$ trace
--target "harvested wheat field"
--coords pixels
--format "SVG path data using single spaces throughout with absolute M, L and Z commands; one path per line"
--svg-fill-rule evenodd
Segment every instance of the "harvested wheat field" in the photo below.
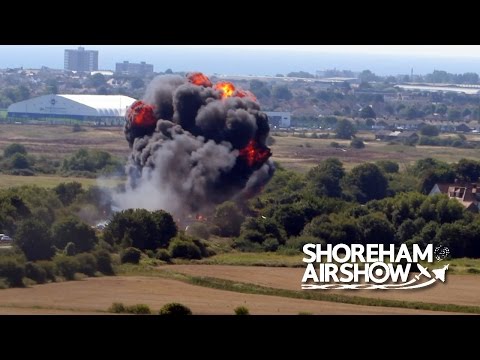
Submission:
M 249 309 L 251 314 L 297 314 L 302 311 L 314 314 L 437 314 L 441 312 L 395 308 L 354 305 L 330 302 L 286 298 L 274 296 L 255 295 L 212 289 L 188 284 L 175 280 L 153 277 L 131 276 L 111 277 L 89 278 L 79 281 L 75 281 L 38 285 L 27 288 L 17 288 L 0 290 L 0 313 L 5 314 L 76 314 L 94 313 L 103 314 L 113 302 L 121 302 L 126 305 L 141 304 L 148 304 L 153 311 L 157 311 L 165 304 L 171 302 L 179 302 L 191 308 L 193 314 L 233 314 L 236 306 L 245 306 Z M 209 268 L 202 266 L 198 271 Z
M 480 275 L 447 275 L 447 279 L 445 283 L 438 282 L 432 286 L 423 289 L 413 290 L 330 290 L 325 292 L 332 294 L 355 295 L 365 297 L 434 303 L 480 306 Z M 291 268 L 240 266 L 202 265 L 171 265 L 168 269 L 194 276 L 205 276 L 255 284 L 268 287 L 295 290 L 301 290 L 300 282 L 304 272 L 303 268 Z

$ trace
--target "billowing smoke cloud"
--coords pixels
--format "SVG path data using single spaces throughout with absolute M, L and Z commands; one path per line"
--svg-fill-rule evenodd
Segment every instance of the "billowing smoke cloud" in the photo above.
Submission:
M 116 206 L 123 209 L 128 208 L 164 209 L 178 216 L 204 211 L 219 203 L 234 198 L 251 196 L 257 193 L 273 174 L 274 166 L 270 159 L 271 153 L 265 143 L 269 133 L 268 117 L 261 110 L 253 93 L 236 88 L 229 81 L 214 84 L 202 73 L 190 73 L 185 78 L 178 76 L 157 76 L 149 85 L 143 100 L 133 103 L 126 115 L 125 136 L 132 150 L 127 165 L 128 184 L 125 192 L 114 194 L 113 200 Z

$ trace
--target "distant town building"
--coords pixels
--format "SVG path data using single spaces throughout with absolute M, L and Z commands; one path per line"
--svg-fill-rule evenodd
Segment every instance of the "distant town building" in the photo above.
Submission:
M 455 199 L 461 203 L 467 210 L 478 213 L 480 209 L 480 193 L 476 183 L 472 183 L 460 182 L 456 181 L 455 183 L 436 183 L 428 195 L 434 195 L 440 193 L 447 194 L 450 199 Z
M 289 112 L 266 112 L 267 115 L 269 119 L 269 122 L 270 126 L 274 127 L 285 128 L 289 128 L 291 125 L 291 113 Z
M 87 72 L 98 71 L 98 51 L 92 50 L 86 50 L 82 47 L 80 47 L 76 50 L 72 49 L 66 49 L 64 55 L 64 70 Z
M 137 63 L 131 63 L 127 61 L 122 62 L 124 63 L 116 63 L 116 68 L 115 72 L 120 74 L 127 75 L 133 75 L 144 76 L 153 74 L 154 70 L 154 68 L 152 64 L 146 64 L 145 62 Z

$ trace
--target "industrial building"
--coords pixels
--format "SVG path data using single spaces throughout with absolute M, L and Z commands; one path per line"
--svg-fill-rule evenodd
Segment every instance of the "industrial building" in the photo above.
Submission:
M 291 113 L 289 112 L 265 112 L 267 115 L 269 119 L 269 123 L 271 127 L 284 128 L 289 128 L 291 125 Z
M 108 121 L 123 121 L 126 110 L 136 99 L 127 96 L 119 95 L 58 95 L 46 95 L 30 99 L 13 104 L 8 107 L 8 118 L 15 118 L 38 119 L 48 119 L 55 118 L 85 120 L 97 122 Z
M 131 75 L 144 76 L 153 74 L 154 68 L 152 64 L 146 64 L 145 62 L 137 63 L 131 63 L 127 61 L 122 62 L 124 63 L 116 63 L 116 68 L 115 72 L 118 74 L 127 75 Z
M 98 51 L 92 50 L 86 50 L 82 47 L 79 47 L 78 50 L 70 49 L 66 49 L 64 53 L 64 69 L 69 71 L 90 72 L 98 70 Z

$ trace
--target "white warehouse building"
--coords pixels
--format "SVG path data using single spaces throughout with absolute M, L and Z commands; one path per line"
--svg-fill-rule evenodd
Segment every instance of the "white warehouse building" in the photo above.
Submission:
M 34 119 L 57 118 L 62 118 L 97 121 L 119 119 L 124 117 L 127 109 L 136 99 L 127 96 L 119 95 L 67 95 L 53 94 L 38 97 L 12 104 L 8 108 L 8 117 L 13 118 L 27 118 Z
M 269 118 L 269 122 L 270 126 L 282 128 L 289 128 L 291 125 L 291 113 L 289 112 L 265 112 Z

